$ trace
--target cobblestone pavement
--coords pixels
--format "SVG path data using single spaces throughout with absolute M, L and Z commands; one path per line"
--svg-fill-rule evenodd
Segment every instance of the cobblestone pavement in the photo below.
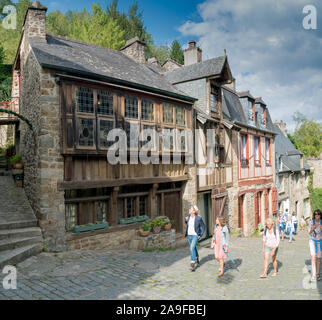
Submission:
M 263 272 L 263 256 L 261 252 L 261 238 L 238 238 L 232 235 L 230 250 L 238 268 L 234 267 L 231 262 L 227 261 L 223 278 L 218 277 L 218 264 L 213 258 L 213 250 L 209 246 L 209 241 L 203 242 L 199 248 L 201 264 L 194 273 L 189 270 L 189 256 L 188 247 L 162 252 L 136 252 L 127 250 L 93 251 L 78 251 L 63 253 L 42 253 L 19 264 L 18 269 L 17 290 L 4 290 L 0 284 L 0 299 L 120 299 L 269 299 L 298 299 L 321 300 L 322 294 L 322 281 L 313 284 L 309 283 L 310 275 L 310 259 L 306 232 L 302 232 L 295 237 L 296 241 L 290 244 L 287 239 L 282 242 L 278 253 L 279 273 L 277 277 L 272 277 L 272 267 L 267 279 L 260 279 L 259 275 Z M 0 281 L 5 276 L 0 273 Z

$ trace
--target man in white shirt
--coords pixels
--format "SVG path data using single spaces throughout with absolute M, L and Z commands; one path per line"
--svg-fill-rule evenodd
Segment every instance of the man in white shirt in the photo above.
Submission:
M 198 215 L 199 210 L 196 206 L 192 206 L 189 210 L 189 215 L 185 216 L 186 230 L 185 237 L 188 237 L 188 239 L 190 246 L 190 252 L 191 258 L 190 267 L 192 271 L 194 271 L 197 264 L 198 266 L 199 262 L 199 255 L 196 247 L 198 242 L 202 236 L 204 232 L 206 227 L 200 215 Z

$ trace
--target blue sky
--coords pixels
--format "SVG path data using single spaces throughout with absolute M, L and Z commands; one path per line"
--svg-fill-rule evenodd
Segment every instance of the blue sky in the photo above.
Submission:
M 164 0 L 160 1 L 144 0 L 138 0 L 139 7 L 139 11 L 143 11 L 144 22 L 150 34 L 152 34 L 156 44 L 159 45 L 167 43 L 171 43 L 176 38 L 180 43 L 184 43 L 188 41 L 177 29 L 188 20 L 201 21 L 197 10 L 197 6 L 200 1 L 196 0 L 187 1 L 181 0 Z M 49 1 L 40 1 L 48 7 L 48 12 L 58 10 L 65 12 L 68 10 L 81 10 L 84 8 L 90 10 L 92 3 L 100 3 L 101 7 L 105 9 L 108 3 L 112 3 L 112 0 L 105 1 L 103 0 L 92 1 L 84 0 L 66 0 L 62 1 L 58 0 Z M 134 1 L 124 0 L 118 0 L 118 10 L 127 12 L 130 5 L 134 3 Z
M 191 39 L 196 40 L 198 45 L 203 49 L 203 60 L 222 55 L 227 48 L 228 59 L 239 90 L 250 90 L 253 96 L 261 96 L 268 106 L 273 120 L 282 120 L 286 122 L 290 132 L 295 126 L 292 116 L 296 110 L 304 113 L 308 118 L 322 121 L 322 0 L 194 0 L 190 1 L 180 0 L 164 0 L 160 1 L 138 0 L 139 8 L 143 13 L 145 25 L 157 45 L 170 44 L 175 38 L 183 45 Z M 41 2 L 48 7 L 49 11 L 60 10 L 65 13 L 68 9 L 75 10 L 90 9 L 92 2 L 84 0 L 47 0 Z M 318 30 L 304 30 L 302 23 L 304 16 L 303 7 L 310 4 L 316 6 L 317 12 Z M 119 0 L 119 9 L 125 12 L 133 1 Z M 100 0 L 101 7 L 105 8 L 107 2 Z

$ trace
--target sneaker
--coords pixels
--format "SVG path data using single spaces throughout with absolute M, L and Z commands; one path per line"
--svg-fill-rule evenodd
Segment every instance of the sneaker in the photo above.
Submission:
M 190 266 L 191 271 L 195 271 L 195 263 L 192 263 L 191 261 Z

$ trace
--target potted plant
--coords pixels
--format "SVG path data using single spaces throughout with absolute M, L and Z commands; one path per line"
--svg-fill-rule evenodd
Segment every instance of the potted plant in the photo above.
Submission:
M 153 220 L 151 224 L 153 229 L 153 233 L 156 234 L 160 233 L 161 232 L 161 228 L 163 224 L 163 220 L 160 218 L 155 218 L 157 219 Z
M 139 229 L 140 236 L 145 237 L 149 235 L 151 227 L 151 222 L 147 221 L 145 221 L 142 225 L 140 231 Z
M 174 222 L 175 221 L 168 219 L 170 218 L 165 218 L 167 219 L 164 219 L 163 223 L 163 227 L 165 231 L 167 231 L 171 230 L 172 226 Z
M 20 154 L 16 154 L 18 155 L 15 155 L 11 157 L 10 157 L 9 161 L 11 166 L 15 169 L 22 169 L 23 167 L 22 155 Z

